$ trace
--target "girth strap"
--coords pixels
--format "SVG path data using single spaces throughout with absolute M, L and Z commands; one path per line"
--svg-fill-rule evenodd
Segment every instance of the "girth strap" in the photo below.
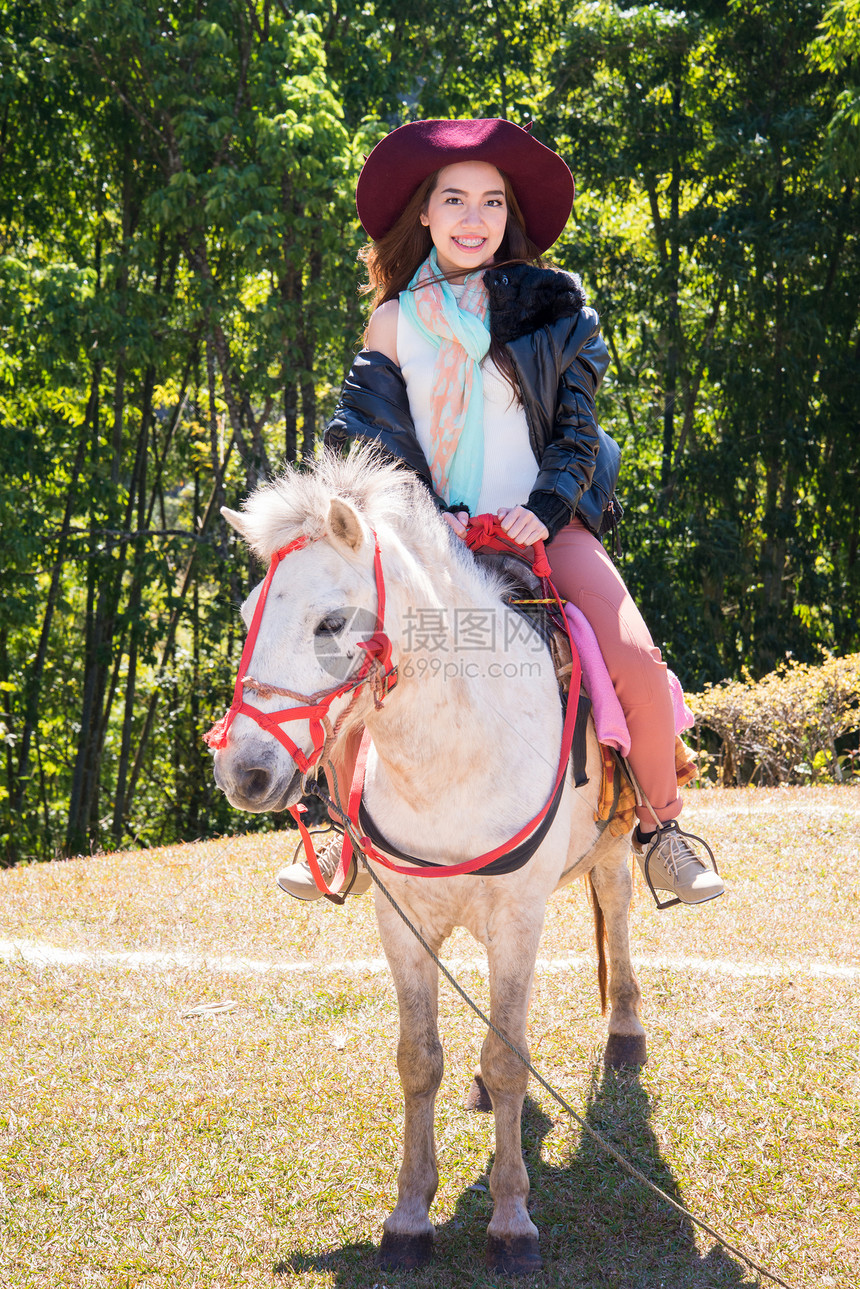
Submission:
M 554 821 L 562 798 L 565 782 L 563 778 L 558 786 L 548 812 L 539 826 L 525 841 L 481 868 L 472 870 L 472 874 L 483 876 L 503 875 L 516 871 L 529 861 L 542 843 Z M 364 837 L 368 838 L 375 847 L 383 849 L 387 854 L 423 869 L 440 869 L 450 874 L 450 866 L 419 858 L 399 849 L 384 836 L 362 801 L 359 807 L 358 821 Z
M 561 778 L 547 814 L 534 832 L 517 846 L 481 868 L 470 870 L 477 875 L 490 876 L 507 874 L 518 870 L 530 860 L 544 840 L 555 818 L 563 793 L 565 779 Z M 361 797 L 358 804 L 358 824 L 363 836 L 389 855 L 421 868 L 442 869 L 450 873 L 450 866 L 417 857 L 398 848 L 382 833 Z M 585 693 L 580 693 L 578 703 L 571 758 L 575 786 L 579 787 L 589 782 L 585 772 L 587 723 L 592 703 Z
M 571 755 L 571 761 L 574 777 L 574 785 L 578 788 L 588 784 L 588 777 L 586 771 L 587 749 L 587 728 L 588 720 L 591 710 L 591 700 L 585 692 L 581 692 L 578 699 L 576 720 Z

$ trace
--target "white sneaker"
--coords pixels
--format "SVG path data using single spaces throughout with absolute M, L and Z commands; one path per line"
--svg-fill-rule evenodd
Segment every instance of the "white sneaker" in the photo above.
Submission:
M 280 871 L 276 880 L 282 890 L 295 898 L 310 902 L 322 898 L 326 893 L 319 890 L 306 860 L 295 862 L 300 852 L 305 854 L 301 842 L 294 853 L 294 862 Z M 317 856 L 320 871 L 327 884 L 331 883 L 340 862 L 343 838 L 341 832 L 336 832 Z M 346 884 L 338 895 L 325 896 L 331 901 L 340 904 L 347 894 L 358 895 L 366 892 L 372 884 L 372 879 L 364 867 L 358 868 L 354 856 L 351 861 Z
M 651 839 L 645 842 L 639 839 L 638 829 L 634 831 L 632 845 L 640 868 L 659 908 L 669 907 L 677 903 L 699 904 L 724 894 L 724 884 L 717 871 L 713 853 L 704 839 L 685 833 L 673 819 L 662 825 Z M 692 843 L 697 842 L 709 856 L 713 868 L 698 855 Z M 658 890 L 671 892 L 676 898 L 661 903 L 657 895 Z

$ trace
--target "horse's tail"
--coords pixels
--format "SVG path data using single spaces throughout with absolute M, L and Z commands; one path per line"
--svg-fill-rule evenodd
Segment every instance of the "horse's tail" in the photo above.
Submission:
M 607 966 L 605 948 L 607 935 L 605 919 L 590 872 L 587 878 L 588 894 L 593 913 L 594 921 L 595 938 L 597 953 L 597 971 L 602 1015 L 606 1015 L 607 1005 Z

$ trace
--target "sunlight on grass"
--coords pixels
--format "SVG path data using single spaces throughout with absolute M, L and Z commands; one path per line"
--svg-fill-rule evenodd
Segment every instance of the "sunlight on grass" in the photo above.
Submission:
M 447 1063 L 436 1116 L 441 1186 L 432 1212 L 439 1232 L 436 1265 L 413 1275 L 380 1274 L 374 1260 L 383 1219 L 393 1203 L 403 1109 L 394 1061 L 398 1017 L 386 973 L 287 974 L 276 964 L 327 963 L 380 956 L 370 898 L 345 906 L 286 904 L 270 880 L 283 859 L 284 835 L 268 835 L 4 871 L 2 936 L 89 950 L 155 949 L 256 956 L 275 965 L 269 972 L 2 964 L 5 1094 L 0 1119 L 0 1283 L 4 1289 L 78 1289 L 82 1286 L 336 1286 L 340 1289 L 491 1285 L 482 1262 L 492 1144 L 492 1117 L 466 1114 L 461 1105 L 481 1043 L 481 1024 L 443 984 L 440 1021 Z M 651 1059 L 640 1076 L 604 1074 L 600 1061 L 605 1034 L 590 968 L 538 974 L 531 1012 L 531 1055 L 545 1077 L 655 1182 L 800 1289 L 854 1289 L 860 1278 L 858 979 L 819 978 L 797 970 L 744 979 L 710 971 L 648 965 L 640 968 Z M 714 842 L 731 893 L 707 908 L 655 912 L 640 885 L 633 919 L 635 951 L 643 955 L 795 964 L 860 962 L 860 792 L 800 788 L 787 792 L 695 794 L 685 818 Z M 524 1143 L 546 1270 L 536 1283 L 589 1289 L 756 1285 L 758 1278 L 620 1172 L 534 1083 L 525 1114 Z M 563 891 L 550 907 L 542 957 L 592 953 L 590 916 L 579 886 Z M 458 974 L 479 1003 L 487 999 L 487 979 L 468 964 Z M 467 936 L 456 935 L 449 953 L 470 960 L 478 956 Z

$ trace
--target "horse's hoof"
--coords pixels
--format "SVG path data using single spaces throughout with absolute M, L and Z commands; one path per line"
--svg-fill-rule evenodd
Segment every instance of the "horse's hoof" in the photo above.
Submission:
M 501 1274 L 521 1276 L 535 1273 L 541 1270 L 542 1264 L 539 1249 L 539 1242 L 537 1236 L 527 1235 L 505 1239 L 488 1234 L 485 1261 L 488 1270 Z
M 425 1265 L 432 1259 L 434 1250 L 434 1236 L 430 1233 L 414 1235 L 384 1232 L 380 1248 L 379 1259 L 380 1268 L 384 1270 L 415 1270 Z
M 470 1111 L 475 1111 L 491 1113 L 493 1108 L 491 1099 L 483 1080 L 480 1075 L 476 1074 L 473 1080 L 465 1101 L 465 1110 Z
M 607 1067 L 615 1069 L 630 1067 L 643 1067 L 647 1060 L 646 1041 L 645 1036 L 612 1034 L 610 1032 L 604 1055 L 604 1062 Z

